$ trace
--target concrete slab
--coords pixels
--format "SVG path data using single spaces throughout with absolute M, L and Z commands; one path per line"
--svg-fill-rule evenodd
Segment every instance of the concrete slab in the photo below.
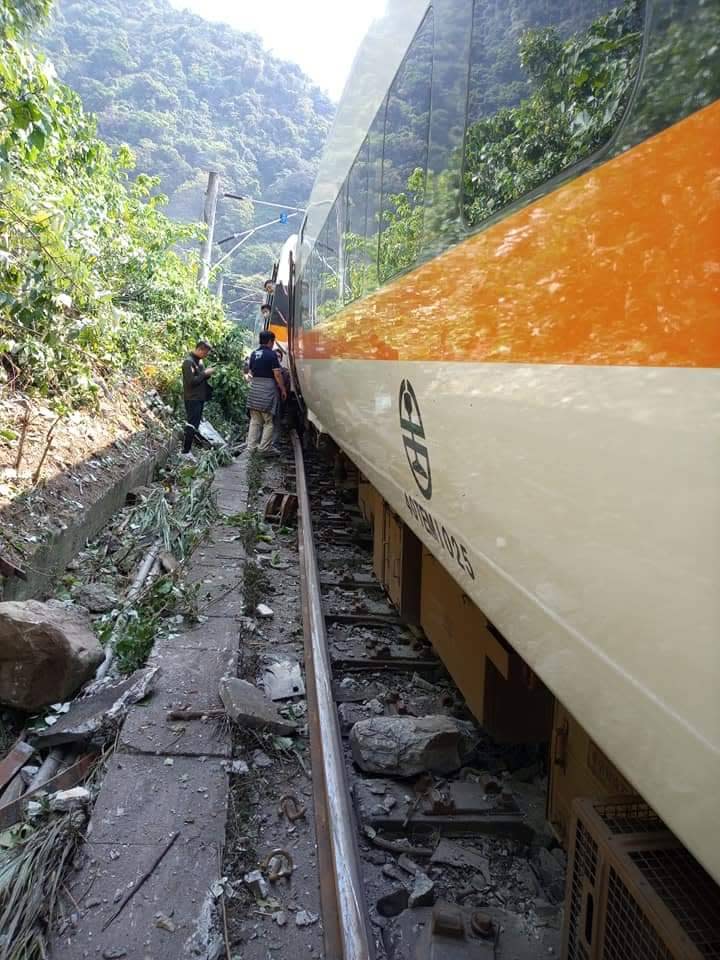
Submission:
M 244 605 L 242 595 L 242 587 L 244 575 L 244 567 L 240 562 L 226 561 L 219 566 L 199 566 L 189 571 L 186 582 L 199 584 L 198 601 L 200 614 L 210 617 L 229 617 L 243 615 Z
M 184 649 L 167 645 L 154 651 L 149 664 L 160 664 L 162 671 L 156 692 L 144 708 L 137 707 L 131 711 L 122 729 L 120 741 L 122 748 L 132 752 L 178 756 L 205 756 L 228 757 L 231 752 L 231 743 L 227 727 L 213 720 L 169 721 L 166 714 L 173 709 L 187 709 L 201 711 L 223 708 L 218 691 L 220 680 L 225 676 L 235 676 L 237 672 L 237 641 L 224 647 L 205 649 Z
M 240 629 L 236 617 L 230 616 L 225 618 L 219 617 L 209 618 L 178 634 L 158 639 L 153 652 L 160 653 L 170 648 L 185 652 L 219 650 L 228 648 L 236 650 L 239 642 Z
M 68 881 L 80 909 L 78 929 L 55 940 L 51 953 L 52 960 L 77 960 L 107 956 L 169 960 L 209 957 L 208 936 L 212 924 L 213 898 L 209 889 L 219 875 L 221 852 L 225 834 L 227 778 L 218 761 L 176 758 L 171 766 L 161 758 L 116 755 L 111 762 L 93 814 L 88 841 L 84 848 L 87 858 L 86 867 Z M 179 832 L 178 840 L 114 921 L 102 930 L 124 896 L 139 882 L 165 848 L 175 831 Z M 169 919 L 158 926 L 160 916 Z
M 205 544 L 193 553 L 193 565 L 210 566 L 225 564 L 229 562 L 242 563 L 247 557 L 246 551 L 242 543 L 232 537 L 225 537 Z

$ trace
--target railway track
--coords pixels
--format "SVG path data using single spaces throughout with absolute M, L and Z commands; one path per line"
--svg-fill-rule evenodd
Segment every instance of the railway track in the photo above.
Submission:
M 327 960 L 500 957 L 521 959 L 559 954 L 560 901 L 563 893 L 561 856 L 549 852 L 553 842 L 544 830 L 544 791 L 541 767 L 532 748 L 503 748 L 491 742 L 474 724 L 458 692 L 420 630 L 400 620 L 373 575 L 370 533 L 350 492 L 338 487 L 321 456 L 312 450 L 305 460 L 300 442 L 293 436 L 298 499 L 300 568 L 310 739 L 321 902 Z

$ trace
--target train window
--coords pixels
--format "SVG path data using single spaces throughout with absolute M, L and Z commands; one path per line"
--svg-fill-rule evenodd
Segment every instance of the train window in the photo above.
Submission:
M 675 0 L 655 0 L 644 54 L 643 75 L 640 88 L 621 138 L 621 148 L 631 146 L 679 121 L 720 98 L 720 0 L 690 0 L 680 3 Z
M 380 177 L 385 123 L 386 101 L 384 101 L 379 110 L 354 162 L 347 181 L 347 211 L 343 234 L 344 268 L 344 302 L 348 303 L 373 291 L 378 285 L 377 265 Z
M 317 253 L 319 274 L 317 288 L 317 306 L 316 323 L 334 314 L 338 307 L 339 274 L 338 227 L 338 200 L 331 208 L 315 248 Z
M 433 52 L 433 13 L 431 8 L 421 25 L 389 91 L 385 116 L 385 128 L 382 165 L 379 255 L 379 277 L 384 281 L 411 265 L 417 258 L 421 244 L 427 170 Z
M 624 115 L 634 87 L 643 43 L 645 0 L 474 0 L 469 94 L 463 170 L 464 214 L 469 226 L 478 225 L 508 205 L 539 188 L 565 170 L 590 157 L 612 137 Z

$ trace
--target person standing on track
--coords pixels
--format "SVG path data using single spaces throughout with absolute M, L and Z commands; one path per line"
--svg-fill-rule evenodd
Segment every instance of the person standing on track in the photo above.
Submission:
M 202 419 L 204 403 L 211 398 L 212 389 L 208 381 L 215 369 L 211 367 L 205 368 L 204 361 L 212 349 L 210 345 L 206 340 L 198 340 L 193 351 L 188 353 L 182 364 L 183 392 L 186 415 L 186 420 L 182 456 L 186 460 L 195 462 L 195 458 L 192 452 L 192 446 Z
M 273 417 L 278 407 L 278 391 L 284 403 L 287 396 L 278 358 L 273 350 L 274 336 L 270 331 L 261 331 L 259 338 L 259 347 L 251 354 L 249 364 L 252 380 L 247 404 L 250 416 L 250 423 L 248 433 L 248 451 L 252 452 L 257 448 L 262 456 L 277 456 L 277 451 L 273 451 L 271 446 L 273 434 Z

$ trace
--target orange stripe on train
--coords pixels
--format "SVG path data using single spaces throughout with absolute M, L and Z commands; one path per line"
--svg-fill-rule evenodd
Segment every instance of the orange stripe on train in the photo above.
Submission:
M 720 103 L 716 103 L 472 237 L 298 337 L 298 355 L 307 359 L 450 360 L 483 362 L 720 367 Z

